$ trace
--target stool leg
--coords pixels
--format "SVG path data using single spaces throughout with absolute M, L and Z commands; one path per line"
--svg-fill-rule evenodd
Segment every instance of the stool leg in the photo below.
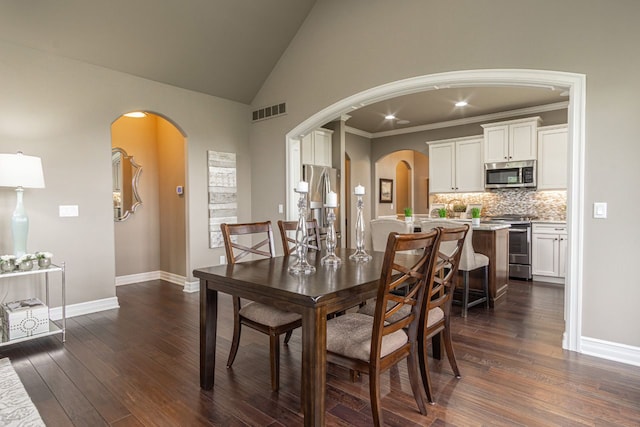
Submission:
M 467 312 L 469 300 L 469 271 L 463 271 L 463 288 L 462 313 L 462 317 L 467 317 Z
M 484 279 L 484 290 L 486 298 L 486 306 L 487 310 L 490 307 L 489 300 L 490 299 L 489 294 L 488 281 L 489 283 L 489 265 L 485 266 Z

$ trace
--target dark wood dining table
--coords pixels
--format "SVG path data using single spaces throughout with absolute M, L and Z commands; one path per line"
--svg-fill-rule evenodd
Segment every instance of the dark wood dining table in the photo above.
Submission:
M 376 296 L 378 282 L 384 257 L 384 252 L 371 252 L 372 258 L 369 262 L 355 262 L 348 259 L 353 250 L 337 248 L 336 253 L 342 260 L 342 264 L 336 268 L 321 265 L 322 253 L 309 252 L 308 262 L 316 267 L 316 272 L 308 275 L 293 275 L 288 272 L 288 266 L 295 261 L 295 257 L 278 257 L 196 269 L 192 272 L 200 281 L 200 383 L 202 389 L 211 389 L 214 385 L 216 345 L 218 291 L 302 314 L 302 378 L 301 401 L 304 413 L 304 426 L 323 426 L 325 421 L 326 367 L 326 326 L 327 314 L 337 312 L 354 306 L 365 300 Z

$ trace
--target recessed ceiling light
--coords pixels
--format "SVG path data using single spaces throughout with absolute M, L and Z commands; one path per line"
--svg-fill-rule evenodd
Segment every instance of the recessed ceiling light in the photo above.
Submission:
M 388 114 L 390 115 L 386 115 L 385 118 L 387 120 L 393 120 L 397 118 L 392 114 Z
M 124 114 L 125 117 L 136 118 L 142 118 L 146 117 L 146 113 L 139 111 L 135 111 L 133 112 L 132 112 Z
M 466 101 L 458 101 L 460 102 L 456 102 L 455 105 L 457 107 L 463 107 L 468 105 L 468 102 Z

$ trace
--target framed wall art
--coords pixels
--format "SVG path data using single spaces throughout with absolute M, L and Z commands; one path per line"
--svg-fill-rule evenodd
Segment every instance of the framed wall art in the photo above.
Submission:
M 379 183 L 379 203 L 393 203 L 393 179 L 388 179 L 380 178 Z

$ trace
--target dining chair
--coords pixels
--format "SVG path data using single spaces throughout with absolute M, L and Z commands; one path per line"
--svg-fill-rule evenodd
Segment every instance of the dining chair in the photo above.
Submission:
M 439 358 L 439 340 L 441 336 L 444 345 L 448 360 L 456 378 L 461 377 L 454 353 L 451 336 L 450 324 L 451 304 L 458 276 L 458 270 L 465 240 L 470 228 L 468 224 L 462 224 L 446 221 L 428 221 L 429 226 L 423 225 L 422 231 L 428 231 L 432 227 L 440 229 L 440 243 L 436 261 L 434 279 L 428 292 L 424 299 L 419 331 L 420 345 L 419 357 L 422 380 L 429 403 L 435 403 L 432 392 L 427 353 L 429 338 L 433 339 L 433 356 Z
M 297 220 L 293 221 L 285 221 L 279 220 L 278 225 L 280 232 L 284 255 L 287 256 L 295 253 L 296 240 L 295 239 L 295 232 L 297 228 L 298 222 Z M 309 249 L 318 251 L 321 250 L 321 241 L 319 229 L 316 219 L 306 220 L 308 237 L 307 242 L 307 246 Z M 293 231 L 293 235 L 289 234 Z
M 377 427 L 383 424 L 383 417 L 380 396 L 380 374 L 404 359 L 407 359 L 409 378 L 414 398 L 421 414 L 427 415 L 425 390 L 420 379 L 418 334 L 420 327 L 420 313 L 423 303 L 423 299 L 433 279 L 435 261 L 438 250 L 440 231 L 436 229 L 426 233 L 404 234 L 392 233 L 388 236 L 378 289 L 374 316 L 357 313 L 348 313 L 327 321 L 327 361 L 358 372 L 367 372 L 370 377 L 369 389 L 374 423 Z M 407 288 L 403 295 L 398 295 L 392 292 L 399 287 Z M 421 250 L 420 256 L 400 252 Z
M 293 330 L 301 326 L 301 314 L 289 312 L 256 302 L 251 302 L 241 305 L 240 297 L 233 297 L 234 321 L 234 329 L 232 343 L 226 367 L 231 368 L 238 351 L 242 324 L 270 336 L 270 356 L 271 386 L 273 391 L 277 391 L 279 387 L 279 364 L 280 346 L 279 339 L 280 335 L 285 334 L 285 345 L 289 340 Z M 237 224 L 228 224 L 224 223 L 220 225 L 224 241 L 226 254 L 229 264 L 234 264 L 241 259 L 249 256 L 270 258 L 275 256 L 275 250 L 272 226 L 270 221 L 264 222 Z M 246 241 L 259 239 L 258 243 L 248 245 L 240 241 L 243 235 Z
M 489 308 L 489 292 L 488 288 L 489 278 L 489 259 L 486 255 L 475 252 L 472 241 L 473 237 L 473 227 L 469 227 L 469 230 L 466 236 L 459 264 L 459 269 L 462 273 L 463 280 L 462 282 L 461 299 L 454 302 L 462 304 L 461 317 L 467 317 L 468 309 L 481 303 L 485 303 L 486 308 Z M 421 222 L 421 228 L 429 229 L 436 226 L 453 227 L 457 226 L 459 222 L 448 220 L 427 220 Z M 470 289 L 470 272 L 481 268 L 483 269 L 483 274 L 482 289 Z M 470 301 L 470 295 L 475 297 Z
M 389 233 L 394 232 L 402 234 L 407 233 L 411 233 L 413 225 L 414 224 L 399 220 L 388 218 L 378 218 L 370 221 L 370 231 L 372 238 L 372 247 L 374 251 L 385 251 Z

